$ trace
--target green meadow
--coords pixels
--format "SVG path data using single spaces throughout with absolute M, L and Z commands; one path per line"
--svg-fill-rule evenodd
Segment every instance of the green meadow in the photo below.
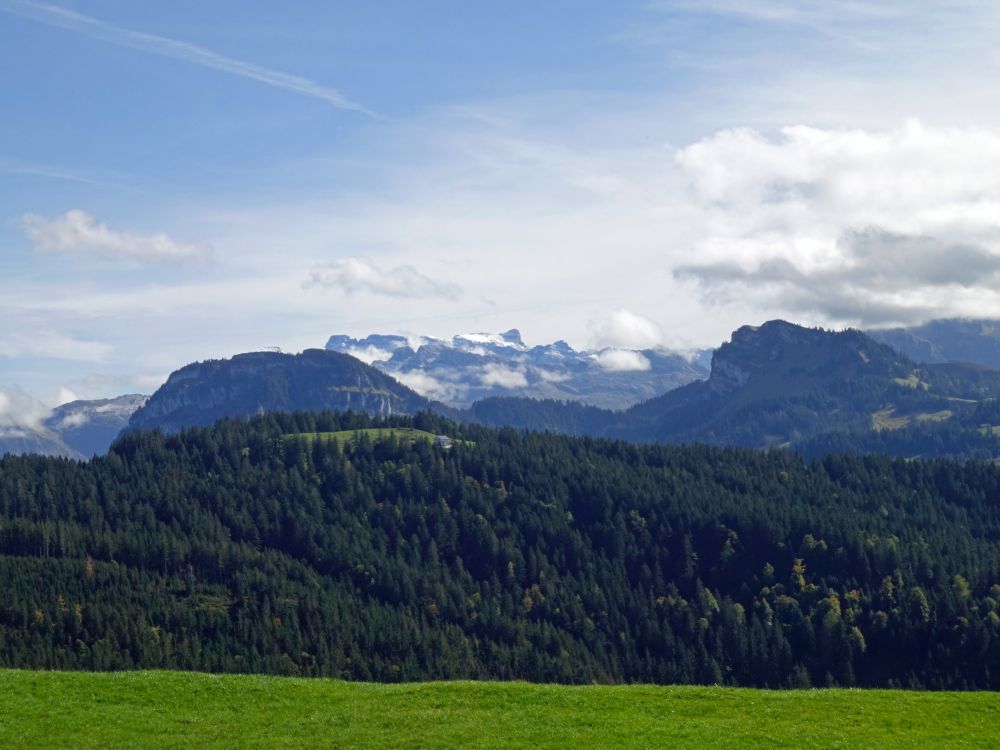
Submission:
M 0 747 L 41 748 L 191 747 L 448 748 L 982 748 L 1000 746 L 1000 694 L 845 690 L 772 691 L 709 687 L 606 686 L 577 687 L 520 683 L 441 682 L 392 685 L 273 677 L 166 672 L 71 673 L 0 670 Z
M 365 435 L 373 442 L 387 439 L 391 437 L 412 443 L 421 440 L 434 441 L 436 437 L 433 433 L 411 428 L 367 428 L 332 432 L 302 433 L 294 433 L 286 436 L 287 439 L 304 439 L 310 443 L 317 440 L 324 441 L 332 441 L 338 443 L 341 447 L 356 440 Z

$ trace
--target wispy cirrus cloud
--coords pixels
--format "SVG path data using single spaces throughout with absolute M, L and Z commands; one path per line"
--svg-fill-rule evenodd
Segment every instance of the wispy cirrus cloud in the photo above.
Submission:
M 121 27 L 56 5 L 28 0 L 0 0 L 0 10 L 41 23 L 73 31 L 106 42 L 152 54 L 182 61 L 260 82 L 267 85 L 325 101 L 345 110 L 351 110 L 374 116 L 373 112 L 362 105 L 347 98 L 337 89 L 317 83 L 307 78 L 275 70 L 262 66 L 228 57 L 191 43 Z
M 75 209 L 53 219 L 49 219 L 33 214 L 23 215 L 20 225 L 26 236 L 43 252 L 57 252 L 131 260 L 146 263 L 173 263 L 203 260 L 210 255 L 212 249 L 208 245 L 179 242 L 162 233 L 146 235 L 125 231 L 113 230 L 84 211 Z
M 461 296 L 461 288 L 455 284 L 436 281 L 419 272 L 413 266 L 405 265 L 389 269 L 382 269 L 367 261 L 352 257 L 314 265 L 310 270 L 306 287 L 316 287 L 337 288 L 347 294 L 365 293 L 398 298 L 439 298 L 453 300 Z

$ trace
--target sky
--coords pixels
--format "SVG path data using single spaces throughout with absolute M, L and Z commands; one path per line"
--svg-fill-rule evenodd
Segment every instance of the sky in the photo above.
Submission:
M 666 347 L 685 351 L 718 345 L 738 326 L 779 317 L 810 325 L 871 327 L 914 323 L 935 317 L 1000 315 L 1000 4 L 984 0 L 909 1 L 729 0 L 470 2 L 137 2 L 0 0 L 0 396 L 0 406 L 153 391 L 171 371 L 189 362 L 271 347 L 292 351 L 322 346 L 331 334 L 401 333 L 439 336 L 518 328 L 529 345 L 563 339 L 578 347 Z

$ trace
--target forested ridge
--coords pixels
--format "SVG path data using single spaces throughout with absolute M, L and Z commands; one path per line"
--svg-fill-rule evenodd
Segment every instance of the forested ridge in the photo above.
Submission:
M 0 666 L 85 669 L 171 668 L 320 675 L 369 680 L 489 678 L 569 682 L 723 683 L 755 686 L 856 685 L 943 689 L 1000 688 L 1000 470 L 991 464 L 895 460 L 874 456 L 835 455 L 810 463 L 790 453 L 715 448 L 654 446 L 457 425 L 429 415 L 379 422 L 365 416 L 325 414 L 268 415 L 167 436 L 141 431 L 127 435 L 105 456 L 86 463 L 39 457 L 5 457 L 0 471 Z M 411 426 L 460 439 L 449 449 L 422 441 L 360 439 L 348 445 L 289 436 L 384 424 Z

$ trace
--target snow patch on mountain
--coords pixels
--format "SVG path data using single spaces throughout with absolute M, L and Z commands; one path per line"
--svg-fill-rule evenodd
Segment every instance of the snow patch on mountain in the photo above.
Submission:
M 622 409 L 708 375 L 706 368 L 684 356 L 661 348 L 630 349 L 620 346 L 607 346 L 598 350 L 576 350 L 565 341 L 533 346 L 525 344 L 517 328 L 500 333 L 463 333 L 450 338 L 375 334 L 359 339 L 344 335 L 331 336 L 326 349 L 351 355 L 387 373 L 427 397 L 460 407 L 494 396 L 513 396 L 577 401 L 607 408 Z

